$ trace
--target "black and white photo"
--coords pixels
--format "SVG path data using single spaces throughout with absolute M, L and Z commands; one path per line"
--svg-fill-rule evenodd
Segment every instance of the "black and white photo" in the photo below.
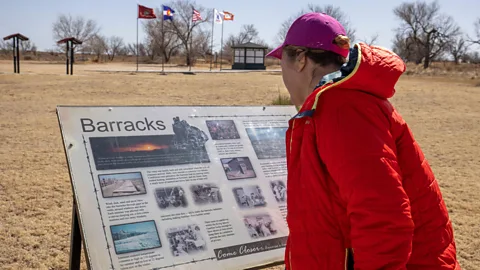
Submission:
M 253 208 L 262 207 L 266 206 L 266 201 L 259 186 L 255 185 L 250 185 L 252 186 L 239 187 L 232 190 L 238 205 L 241 208 Z
M 244 224 L 251 238 L 255 239 L 258 238 L 268 237 L 276 234 L 277 232 L 274 226 L 272 218 L 267 214 L 260 214 L 258 215 L 252 215 L 244 217 Z
M 187 207 L 188 205 L 186 197 L 185 192 L 182 187 L 176 186 L 178 187 L 156 188 L 154 194 L 157 203 L 160 209 L 182 208 Z
M 199 226 L 195 224 L 191 224 L 167 229 L 167 238 L 169 242 L 172 255 L 176 257 L 179 256 L 192 255 L 197 253 L 202 252 L 207 250 L 206 242 L 203 236 Z
M 233 120 L 207 120 L 206 123 L 210 134 L 212 139 L 215 140 L 223 140 L 238 139 L 241 137 L 240 136 Z
M 253 168 L 253 165 L 248 157 L 238 157 L 234 158 L 225 158 L 220 160 L 223 166 L 224 171 L 228 180 L 235 180 L 242 179 L 255 178 L 256 174 Z
M 286 202 L 286 196 L 287 196 L 285 183 L 282 181 L 271 181 L 270 184 L 271 189 L 275 198 L 277 201 L 278 202 Z
M 213 184 L 194 184 L 196 185 L 191 185 L 190 188 L 194 201 L 195 204 L 200 205 L 213 204 L 220 203 L 222 202 L 222 198 L 219 187 L 217 185 Z

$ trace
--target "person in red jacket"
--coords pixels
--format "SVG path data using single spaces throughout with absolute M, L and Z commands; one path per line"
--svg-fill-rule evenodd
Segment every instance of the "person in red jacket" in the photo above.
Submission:
M 301 109 L 289 122 L 286 142 L 288 175 L 287 188 L 287 220 L 290 231 L 286 248 L 285 261 L 287 270 L 388 269 L 460 269 L 457 259 L 452 225 L 438 184 L 431 169 L 407 124 L 388 99 L 394 95 L 396 83 L 406 68 L 400 57 L 386 49 L 361 43 L 356 44 L 350 50 L 350 42 L 342 25 L 332 17 L 318 13 L 308 13 L 297 19 L 290 28 L 282 45 L 267 55 L 281 59 L 283 81 L 294 104 Z

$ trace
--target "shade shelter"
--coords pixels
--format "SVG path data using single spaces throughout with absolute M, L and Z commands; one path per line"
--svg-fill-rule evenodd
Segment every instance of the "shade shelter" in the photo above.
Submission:
M 61 40 L 56 43 L 59 44 L 66 44 L 66 74 L 69 75 L 67 74 L 73 75 L 74 52 L 74 46 L 72 45 L 81 45 L 83 42 L 73 37 L 69 37 L 71 38 L 66 38 Z M 70 69 L 69 71 L 69 67 L 70 65 Z
M 257 70 L 265 70 L 266 68 L 264 61 L 266 53 L 267 47 L 257 44 L 250 42 L 242 44 L 236 45 L 231 47 L 234 52 L 232 69 Z
M 17 33 L 2 38 L 6 41 L 12 39 L 13 41 L 13 47 L 12 45 L 13 51 L 14 72 L 15 73 L 20 73 L 20 41 L 25 41 L 29 40 L 29 38 L 19 33 Z

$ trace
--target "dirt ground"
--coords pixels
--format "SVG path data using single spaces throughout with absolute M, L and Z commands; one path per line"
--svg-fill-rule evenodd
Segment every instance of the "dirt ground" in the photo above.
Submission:
M 280 91 L 286 93 L 280 76 L 271 73 L 170 75 L 123 73 L 103 73 L 88 71 L 106 66 L 77 65 L 74 76 L 64 76 L 65 67 L 60 65 L 24 63 L 22 67 L 24 74 L 18 75 L 11 74 L 11 62 L 0 61 L 0 248 L 0 269 L 68 269 L 69 240 L 72 196 L 67 168 L 55 111 L 57 105 L 254 105 L 269 105 Z M 459 258 L 463 269 L 480 269 L 480 184 L 478 177 L 480 170 L 480 87 L 475 87 L 470 79 L 425 78 L 404 76 L 399 82 L 396 95 L 392 101 L 409 123 L 440 183 L 454 226 Z M 134 69 L 130 65 L 124 69 Z

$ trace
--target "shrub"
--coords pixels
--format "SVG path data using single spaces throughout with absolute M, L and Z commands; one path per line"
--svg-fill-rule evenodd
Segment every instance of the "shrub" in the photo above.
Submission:
M 276 98 L 272 101 L 272 105 L 293 105 L 291 101 L 289 96 L 287 95 L 285 95 L 279 94 L 277 98 Z

